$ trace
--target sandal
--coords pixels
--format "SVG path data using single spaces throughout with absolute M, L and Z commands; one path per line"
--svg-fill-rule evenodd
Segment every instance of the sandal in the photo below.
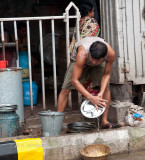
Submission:
M 109 129 L 116 128 L 120 128 L 122 126 L 119 124 L 114 124 L 110 122 L 108 122 L 104 127 L 103 124 L 101 128 L 104 129 Z

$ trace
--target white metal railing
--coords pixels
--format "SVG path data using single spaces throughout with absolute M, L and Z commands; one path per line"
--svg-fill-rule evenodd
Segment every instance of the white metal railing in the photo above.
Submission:
M 19 41 L 17 33 L 17 21 L 26 21 L 27 31 L 27 38 L 28 48 L 29 68 L 29 74 L 30 88 L 31 108 L 31 112 L 33 115 L 33 106 L 32 87 L 32 77 L 31 58 L 31 54 L 30 35 L 30 28 L 29 21 L 39 21 L 39 25 L 40 43 L 40 47 L 41 63 L 41 67 L 42 87 L 42 93 L 43 107 L 44 111 L 46 109 L 45 94 L 45 90 L 44 71 L 44 65 L 43 48 L 42 23 L 43 20 L 51 20 L 52 41 L 53 57 L 53 67 L 54 87 L 54 94 L 55 108 L 57 105 L 57 87 L 56 68 L 56 63 L 55 44 L 55 31 L 54 27 L 55 25 L 54 20 L 63 19 L 66 24 L 66 49 L 67 65 L 67 67 L 70 61 L 70 51 L 69 47 L 70 43 L 69 30 L 69 19 L 75 18 L 76 20 L 77 35 L 77 39 L 78 41 L 80 36 L 79 33 L 79 28 L 80 14 L 79 10 L 76 5 L 72 2 L 70 2 L 70 3 L 65 10 L 65 13 L 61 16 L 54 16 L 34 17 L 30 17 L 10 18 L 0 18 L 1 28 L 1 32 L 2 48 L 3 60 L 5 60 L 5 51 L 4 32 L 4 26 L 3 22 L 8 22 L 12 21 L 14 24 L 14 29 L 15 41 L 17 56 L 17 67 L 19 67 L 19 62 L 18 45 L 18 41 Z M 75 10 L 75 15 L 69 15 L 69 10 L 73 7 Z M 72 106 L 71 97 L 70 95 L 69 98 L 69 105 Z

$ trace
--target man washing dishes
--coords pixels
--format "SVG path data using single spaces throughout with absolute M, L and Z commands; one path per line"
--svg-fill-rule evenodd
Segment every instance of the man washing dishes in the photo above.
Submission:
M 110 123 L 107 119 L 108 111 L 110 103 L 111 96 L 110 94 L 110 90 L 108 86 L 109 83 L 112 66 L 113 63 L 115 59 L 115 53 L 114 51 L 109 44 L 104 41 L 104 39 L 97 37 L 86 37 L 76 43 L 73 51 L 71 55 L 71 61 L 67 70 L 61 92 L 60 93 L 58 101 L 58 112 L 64 112 L 64 110 L 66 106 L 68 98 L 68 96 L 72 89 L 76 89 L 92 103 L 96 108 L 97 110 L 97 106 L 104 107 L 106 107 L 104 114 L 103 113 L 101 124 L 102 128 L 114 128 L 115 126 L 114 124 Z M 88 77 L 92 80 L 93 89 L 95 87 L 100 87 L 100 90 L 97 96 L 92 95 L 84 88 L 83 84 Z

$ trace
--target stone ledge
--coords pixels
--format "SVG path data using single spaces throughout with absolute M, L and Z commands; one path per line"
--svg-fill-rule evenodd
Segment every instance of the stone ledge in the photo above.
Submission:
M 84 133 L 76 134 L 68 134 L 50 137 L 41 137 L 43 150 L 43 159 L 46 160 L 58 160 L 58 156 L 60 160 L 79 160 L 81 159 L 80 150 L 84 147 L 91 144 L 104 144 L 110 147 L 111 152 L 112 156 L 114 154 L 121 154 L 135 152 L 141 151 L 145 150 L 145 128 L 143 127 L 132 127 L 126 126 L 128 127 L 124 127 L 116 129 L 101 130 L 100 132 L 95 131 L 93 132 Z M 9 141 L 20 139 L 30 138 L 30 136 L 21 136 L 23 137 L 2 138 L 1 137 L 0 142 L 4 142 Z M 33 138 L 35 137 L 34 135 Z
M 124 128 L 117 129 L 103 130 L 99 132 L 84 133 L 78 134 L 73 134 L 62 136 L 48 137 L 44 137 L 43 136 L 42 141 L 44 152 L 44 159 L 47 160 L 57 160 L 59 156 L 59 160 L 79 160 L 81 159 L 80 150 L 87 145 L 101 143 L 106 145 L 110 147 L 111 151 L 111 154 L 120 154 L 133 152 L 137 151 L 141 151 L 145 149 L 145 140 L 143 142 L 142 139 L 145 139 L 145 132 L 145 128 L 141 128 L 139 127 L 135 128 L 131 127 L 122 127 Z

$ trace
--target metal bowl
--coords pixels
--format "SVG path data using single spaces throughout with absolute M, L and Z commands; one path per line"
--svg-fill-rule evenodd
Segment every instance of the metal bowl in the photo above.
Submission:
M 106 160 L 108 156 L 110 153 L 110 148 L 108 146 L 101 144 L 93 144 L 95 145 L 91 145 L 87 146 L 80 151 L 81 155 L 82 155 L 84 160 Z
M 12 112 L 17 110 L 17 105 L 5 104 L 1 104 L 0 107 L 0 112 Z
M 105 112 L 105 107 L 103 107 L 103 108 L 98 106 L 98 111 L 96 108 L 90 101 L 86 99 L 86 101 L 85 99 L 81 106 L 81 112 L 85 117 L 90 118 L 96 118 L 100 116 L 102 113 L 103 115 L 104 110 Z

